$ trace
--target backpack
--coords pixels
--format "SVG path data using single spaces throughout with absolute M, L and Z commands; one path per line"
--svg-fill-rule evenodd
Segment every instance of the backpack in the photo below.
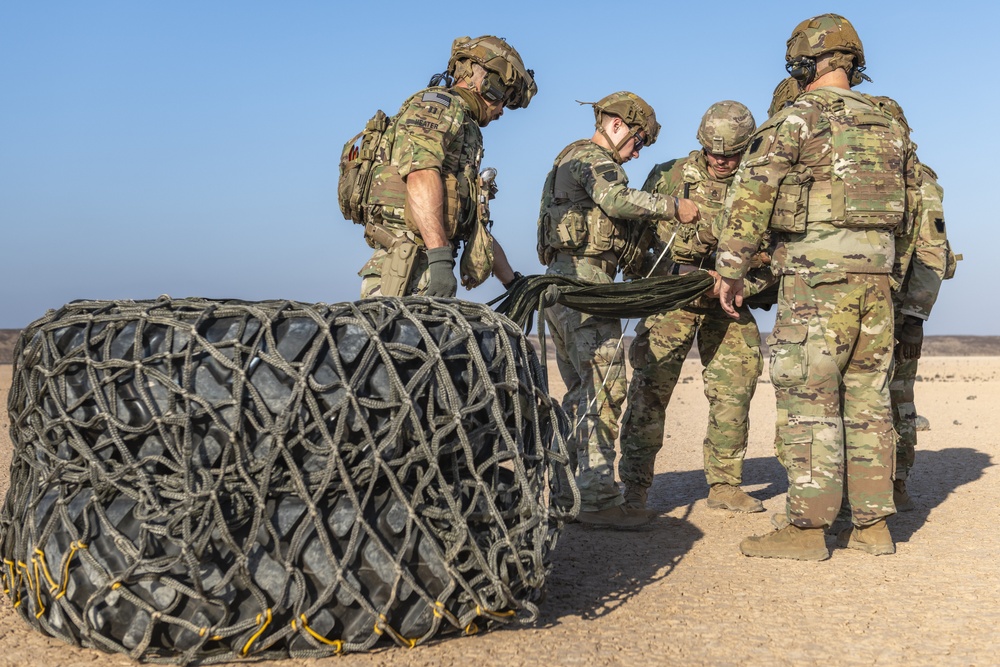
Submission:
M 390 123 L 390 119 L 382 110 L 378 110 L 374 116 L 367 122 L 364 130 L 353 137 L 344 145 L 339 163 L 338 202 L 344 218 L 358 224 L 365 224 L 365 209 L 371 184 L 372 171 L 380 144 Z

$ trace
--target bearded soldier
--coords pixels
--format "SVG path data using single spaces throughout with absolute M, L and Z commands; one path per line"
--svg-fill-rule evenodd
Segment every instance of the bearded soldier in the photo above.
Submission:
M 538 250 L 540 262 L 548 267 L 547 273 L 577 278 L 598 284 L 613 282 L 620 268 L 640 260 L 658 221 L 676 219 L 685 223 L 695 222 L 699 214 L 694 201 L 631 189 L 621 165 L 656 140 L 660 128 L 653 109 L 638 95 L 623 91 L 609 95 L 593 105 L 597 127 L 591 139 L 575 141 L 557 156 L 543 188 L 538 226 Z M 580 422 L 576 433 L 574 462 L 581 498 L 580 522 L 628 529 L 648 522 L 653 515 L 644 511 L 627 509 L 614 477 L 615 442 L 625 387 L 624 363 L 616 348 L 622 334 L 620 320 L 589 316 L 557 304 L 546 311 L 556 349 L 558 367 L 568 390 L 563 402 L 569 414 Z
M 896 448 L 896 469 L 893 498 L 897 511 L 910 511 L 915 506 L 907 490 L 906 482 L 915 460 L 916 433 L 915 422 L 917 416 L 914 401 L 914 387 L 923 338 L 923 324 L 929 317 L 940 290 L 942 281 L 953 277 L 958 257 L 953 254 L 947 238 L 943 208 L 943 191 L 933 170 L 923 163 L 918 163 L 920 186 L 919 211 L 905 249 L 895 270 L 901 282 L 900 288 L 893 296 L 896 345 L 894 366 L 890 386 L 894 425 L 898 437 Z M 871 96 L 872 100 L 886 110 L 909 131 L 909 125 L 899 104 L 887 97 Z
M 629 350 L 633 373 L 622 431 L 620 471 L 628 506 L 644 508 L 653 477 L 655 457 L 663 443 L 665 413 L 685 359 L 696 337 L 703 366 L 704 391 L 709 403 L 709 422 L 704 444 L 705 475 L 709 486 L 708 507 L 744 512 L 763 512 L 763 504 L 740 489 L 749 423 L 749 408 L 762 367 L 759 329 L 748 307 L 741 307 L 739 320 L 729 319 L 716 300 L 704 296 L 688 306 L 645 318 L 636 328 L 636 336 Z M 650 173 L 642 190 L 663 195 L 688 197 L 698 204 L 702 216 L 697 225 L 659 226 L 660 247 L 654 246 L 653 257 L 661 257 L 663 244 L 669 243 L 669 260 L 657 266 L 657 272 L 687 273 L 696 269 L 714 269 L 717 238 L 726 192 L 756 125 L 748 107 L 729 100 L 713 104 L 704 115 L 696 135 L 702 148 L 684 158 L 657 165 Z
M 743 539 L 740 549 L 747 556 L 819 560 L 829 558 L 823 531 L 837 516 L 845 483 L 853 522 L 838 538 L 838 544 L 878 555 L 896 551 L 885 518 L 894 513 L 892 475 L 894 447 L 888 380 L 894 342 L 890 279 L 897 253 L 896 237 L 906 233 L 919 197 L 915 158 L 903 126 L 867 97 L 850 89 L 865 79 L 863 46 L 851 23 L 839 15 L 826 14 L 801 22 L 787 43 L 787 69 L 805 88 L 796 101 L 763 124 L 752 138 L 729 193 L 716 267 L 722 278 L 720 301 L 731 317 L 738 318 L 743 294 L 743 278 L 768 227 L 776 239 L 772 268 L 781 275 L 776 322 L 768 341 L 771 356 L 770 375 L 777 399 L 776 448 L 788 475 L 787 525 L 770 534 Z
M 364 198 L 365 239 L 376 251 L 359 273 L 362 278 L 362 297 L 416 294 L 444 297 L 454 296 L 458 285 L 453 271 L 458 241 L 465 243 L 461 272 L 464 285 L 471 288 L 485 280 L 491 272 L 507 286 L 515 277 L 499 245 L 489 236 L 486 203 L 491 196 L 490 184 L 479 177 L 483 148 L 481 129 L 501 116 L 504 109 L 526 108 L 537 90 L 532 70 L 525 69 L 519 53 L 504 40 L 490 35 L 472 39 L 465 36 L 454 41 L 446 73 L 433 78 L 432 87 L 419 91 L 405 101 L 397 115 L 387 121 L 376 149 L 370 188 Z M 433 85 L 443 80 L 452 84 L 447 87 Z

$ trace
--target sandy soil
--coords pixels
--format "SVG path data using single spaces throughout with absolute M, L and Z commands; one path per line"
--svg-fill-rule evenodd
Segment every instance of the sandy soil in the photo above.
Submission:
M 650 501 L 662 516 L 644 533 L 610 532 L 569 525 L 558 544 L 541 619 L 532 627 L 505 628 L 473 637 L 449 638 L 410 650 L 393 648 L 335 658 L 340 665 L 589 665 L 1000 665 L 1000 576 L 998 572 L 1000 485 L 993 461 L 1000 455 L 996 426 L 1000 393 L 1000 357 L 927 357 L 922 360 L 916 397 L 919 412 L 930 419 L 932 430 L 921 433 L 916 466 L 909 483 L 919 508 L 890 519 L 898 553 L 879 557 L 837 548 L 829 561 L 817 563 L 744 558 L 736 548 L 743 536 L 770 531 L 769 515 L 782 508 L 787 484 L 773 453 L 774 401 L 770 385 L 762 380 L 753 406 L 751 441 L 744 477 L 746 488 L 765 503 L 768 513 L 745 515 L 706 508 L 701 446 L 707 411 L 697 361 L 689 359 L 668 414 L 668 429 Z M 71 647 L 33 631 L 18 618 L 5 596 L 0 604 L 0 665 L 129 665 L 129 659 Z M 5 409 L 0 437 L 0 467 L 8 469 L 11 446 Z M 0 365 L 0 400 L 5 407 L 12 368 Z M 332 664 L 330 659 L 259 663 L 289 666 Z M 6 492 L 7 476 L 2 475 L 0 490 Z

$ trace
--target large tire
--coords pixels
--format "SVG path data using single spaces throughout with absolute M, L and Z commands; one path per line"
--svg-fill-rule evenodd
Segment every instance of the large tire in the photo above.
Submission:
M 214 662 L 242 656 L 315 656 L 370 648 L 384 636 L 411 646 L 449 628 L 471 631 L 485 621 L 532 621 L 561 523 L 576 510 L 577 493 L 567 469 L 565 416 L 547 393 L 537 357 L 515 324 L 485 307 L 461 301 L 412 297 L 330 305 L 162 299 L 148 302 L 77 302 L 52 312 L 25 330 L 16 351 L 9 410 L 15 448 L 9 491 L 0 516 L 4 585 L 22 618 L 42 631 L 72 643 L 126 653 L 138 660 Z

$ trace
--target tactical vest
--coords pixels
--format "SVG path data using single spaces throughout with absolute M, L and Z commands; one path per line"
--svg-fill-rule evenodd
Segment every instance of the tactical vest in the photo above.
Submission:
M 557 191 L 557 179 L 560 169 L 567 169 L 567 163 L 574 152 L 594 146 L 592 141 L 585 139 L 570 144 L 556 158 L 544 184 L 538 223 L 537 249 L 539 261 L 547 266 L 559 252 L 579 257 L 595 257 L 611 252 L 619 260 L 625 252 L 630 263 L 632 253 L 627 250 L 639 242 L 632 238 L 642 233 L 639 225 L 611 218 L 592 200 L 572 202 L 567 192 Z M 650 229 L 647 236 L 653 235 Z M 648 225 L 641 226 L 648 229 Z
M 906 217 L 905 148 L 907 141 L 905 131 L 900 124 L 865 97 L 846 91 L 831 101 L 829 93 L 806 92 L 799 99 L 809 99 L 819 107 L 831 130 L 830 166 L 826 169 L 796 164 L 782 181 L 770 223 L 772 229 L 783 232 L 802 233 L 810 223 L 826 223 L 838 228 L 888 230 L 902 233 Z M 779 115 L 776 122 L 781 122 L 785 116 Z
M 481 132 L 474 118 L 467 113 L 463 128 L 463 135 L 450 145 L 444 146 L 445 158 L 441 168 L 441 175 L 445 190 L 444 205 L 444 227 L 448 239 L 468 240 L 472 234 L 473 224 L 477 219 L 477 203 L 480 197 L 478 173 L 483 152 Z M 399 113 L 392 117 L 376 151 L 367 199 L 371 221 L 391 227 L 407 228 L 419 237 L 419 229 L 409 216 L 406 206 L 406 185 L 399 173 L 398 167 L 401 157 L 396 147 L 396 131 L 403 111 L 412 104 L 419 104 L 431 97 L 448 100 L 448 104 L 464 104 L 459 95 L 437 86 L 417 92 L 402 105 Z
M 699 221 L 694 225 L 676 225 L 677 234 L 671 249 L 671 257 L 676 262 L 684 264 L 699 264 L 703 259 L 708 259 L 715 250 L 718 242 L 716 230 L 725 207 L 725 198 L 731 178 L 724 181 L 713 179 L 708 172 L 704 157 L 701 151 L 692 151 L 682 167 L 682 191 L 668 194 L 693 200 L 698 205 L 701 215 Z

